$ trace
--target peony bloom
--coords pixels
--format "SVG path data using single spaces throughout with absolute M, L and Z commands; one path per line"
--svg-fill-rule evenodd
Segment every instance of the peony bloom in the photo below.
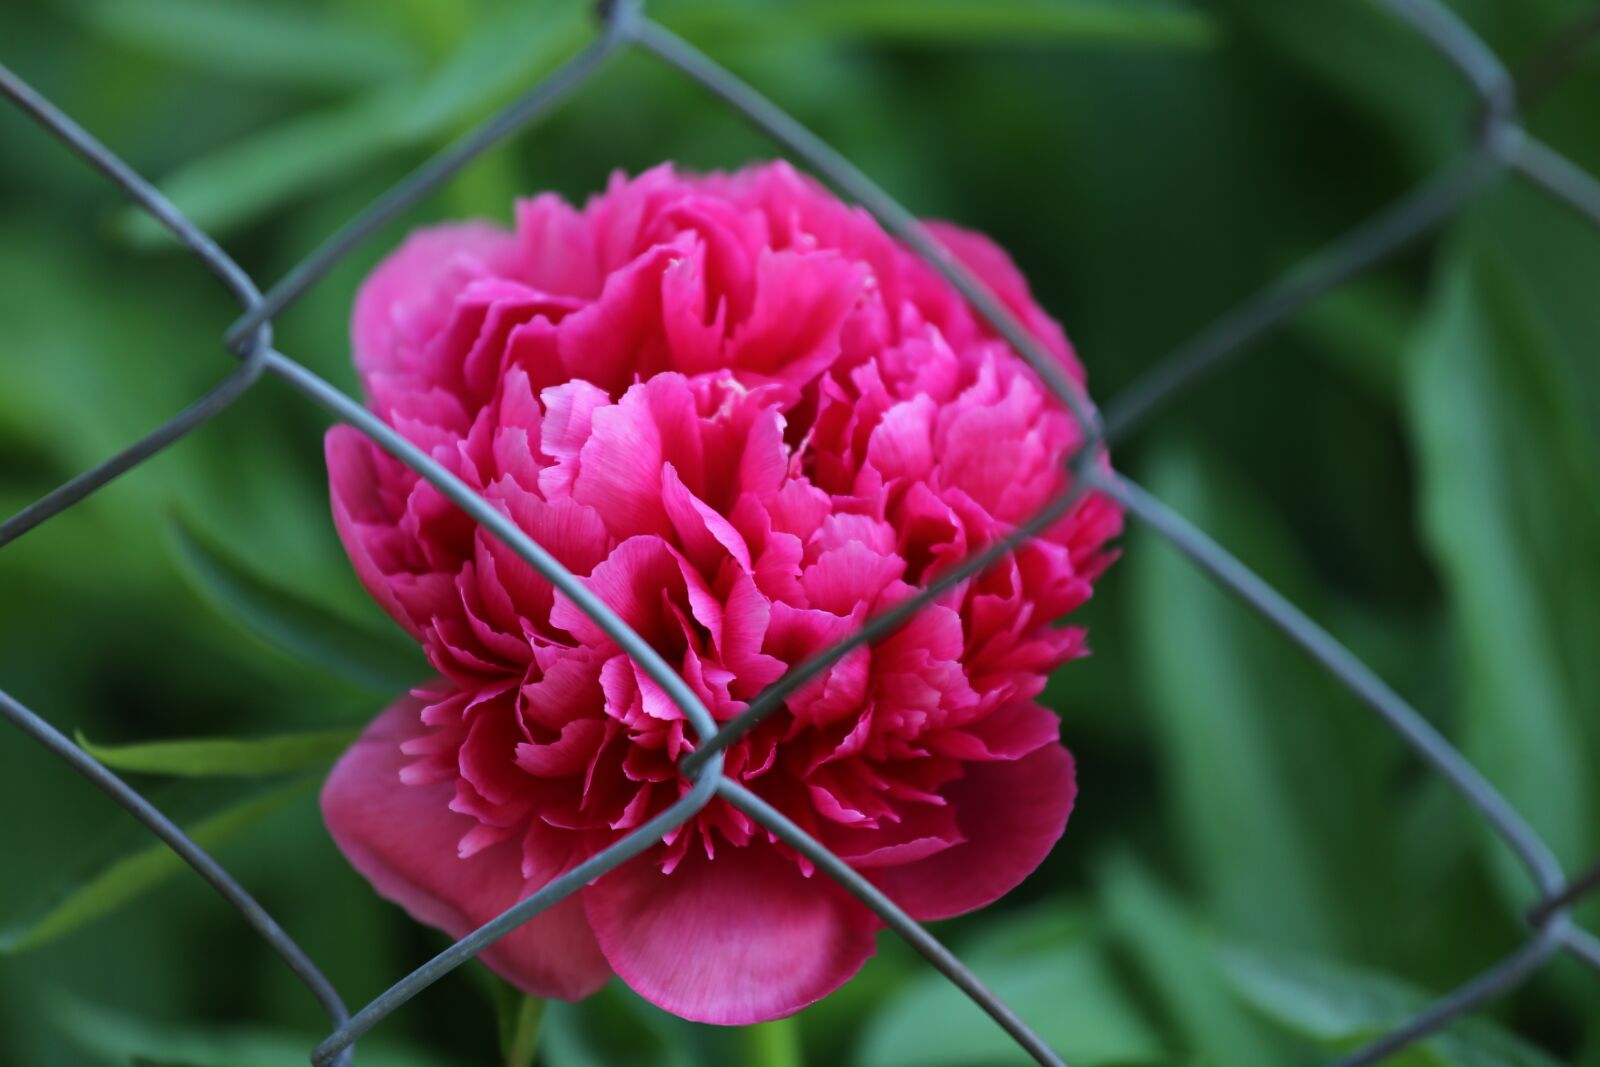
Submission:
M 1033 514 L 1064 486 L 1079 430 L 1026 366 L 934 271 L 885 235 L 873 220 L 781 163 L 699 177 L 662 167 L 611 186 L 580 210 L 549 194 L 519 203 L 512 233 L 480 223 L 417 232 L 363 284 L 353 316 L 353 353 L 373 410 L 542 543 L 676 667 L 719 722 L 731 719 L 778 676 Z M 695 739 L 678 708 L 585 615 L 411 471 L 346 426 L 325 441 L 336 525 L 365 588 L 422 646 L 438 674 L 380 716 L 333 770 L 321 799 L 328 827 L 352 865 L 418 919 L 460 937 L 646 820 L 691 788 L 675 768 Z M 787 814 L 921 920 L 949 917 L 991 902 L 1025 878 L 1061 835 L 1076 793 L 1072 759 L 1058 741 L 1058 718 L 1034 702 L 1052 668 L 1084 652 L 1084 632 L 1051 624 L 1086 601 L 1122 520 L 1108 500 L 1090 496 L 1043 537 L 941 599 L 876 648 L 855 650 L 727 751 L 725 771 Z M 577 999 L 616 975 L 649 1000 L 686 1018 L 736 1025 L 786 1015 L 839 987 L 873 951 L 878 920 L 863 905 L 728 803 L 719 800 L 644 854 L 525 924 L 483 954 L 489 966 L 532 995 Z M 935 230 L 1080 380 L 1083 374 L 1058 326 L 1035 306 L 1011 261 L 983 237 L 941 225 Z

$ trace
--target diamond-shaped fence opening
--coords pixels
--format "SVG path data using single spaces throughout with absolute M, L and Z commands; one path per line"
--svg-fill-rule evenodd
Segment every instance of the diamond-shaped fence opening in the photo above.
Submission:
M 459 941 L 353 1014 L 314 963 L 233 877 L 136 791 L 23 705 L 0 692 L 0 714 L 121 804 L 205 878 L 280 955 L 326 1010 L 333 1031 L 310 1055 L 317 1067 L 349 1062 L 358 1039 L 414 995 L 533 916 L 644 850 L 721 795 L 848 889 L 970 997 L 1041 1065 L 1065 1062 L 947 949 L 868 881 L 775 809 L 722 773 L 722 750 L 783 703 L 785 696 L 856 647 L 880 640 L 949 588 L 1000 560 L 1092 492 L 1111 497 L 1271 624 L 1392 728 L 1514 852 L 1539 890 L 1526 913 L 1529 935 L 1514 952 L 1342 1062 L 1346 1067 L 1377 1062 L 1515 987 L 1563 951 L 1600 970 L 1600 939 L 1573 924 L 1569 910 L 1580 897 L 1600 887 L 1600 867 L 1569 879 L 1544 841 L 1473 765 L 1367 666 L 1246 566 L 1145 490 L 1099 462 L 1105 442 L 1123 437 L 1159 408 L 1320 296 L 1362 272 L 1470 203 L 1479 192 L 1507 174 L 1526 181 L 1600 229 L 1600 183 L 1521 126 L 1515 79 L 1485 44 L 1437 0 L 1383 0 L 1383 5 L 1458 70 L 1476 96 L 1471 147 L 1456 160 L 1184 344 L 1110 405 L 1105 424 L 1053 358 L 908 212 L 853 165 L 763 95 L 647 16 L 639 0 L 612 0 L 599 10 L 599 33 L 588 47 L 471 133 L 418 168 L 312 252 L 265 294 L 229 256 L 115 154 L 1 65 L 0 91 L 157 219 L 232 292 L 243 310 L 223 340 L 240 364 L 207 394 L 136 443 L 0 523 L 0 547 L 53 517 L 223 412 L 265 373 L 278 376 L 417 472 L 586 612 L 677 703 L 700 739 L 680 768 L 694 786 L 667 810 Z M 697 697 L 657 653 L 538 543 L 370 411 L 273 346 L 271 322 L 377 229 L 446 181 L 478 155 L 551 112 L 626 48 L 647 51 L 715 95 L 851 200 L 945 276 L 1030 365 L 1079 424 L 1081 443 L 1069 461 L 1070 485 L 1035 517 L 777 681 L 734 720 L 719 727 Z M 1571 26 L 1548 50 L 1559 57 L 1600 26 L 1598 16 Z

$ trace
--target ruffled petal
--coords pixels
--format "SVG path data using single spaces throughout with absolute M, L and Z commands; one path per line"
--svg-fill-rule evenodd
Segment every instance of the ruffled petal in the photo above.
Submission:
M 454 298 L 471 280 L 507 267 L 516 249 L 511 235 L 487 222 L 464 222 L 417 230 L 366 279 L 357 295 L 352 320 L 352 341 L 357 369 L 364 375 L 413 369 L 420 355 L 413 342 L 442 332 L 453 309 Z
M 324 448 L 330 483 L 330 502 L 336 529 L 346 549 L 359 580 L 373 598 L 393 619 L 415 637 L 420 635 L 420 628 L 395 593 L 389 576 L 380 565 L 376 554 L 386 541 L 394 542 L 393 520 L 380 498 L 378 488 L 380 481 L 375 465 L 376 446 L 354 427 L 340 424 L 329 429 L 325 437 Z
M 929 220 L 925 224 L 938 240 L 987 286 L 1038 340 L 1065 365 L 1072 376 L 1081 383 L 1084 377 L 1083 370 L 1059 325 L 1038 307 L 1023 276 L 1009 255 L 985 235 L 943 221 Z
M 453 937 L 465 936 L 543 885 L 523 880 L 523 843 L 509 839 L 463 859 L 458 856 L 459 843 L 478 822 L 448 809 L 455 789 L 451 784 L 403 785 L 399 774 L 408 761 L 400 745 L 425 733 L 419 718 L 422 702 L 407 696 L 378 717 L 336 764 L 320 796 L 324 820 L 345 857 L 383 896 L 403 906 L 417 920 L 441 928 Z M 569 896 L 492 945 L 480 956 L 491 968 L 530 995 L 573 1000 L 595 993 L 611 975 L 577 899 Z

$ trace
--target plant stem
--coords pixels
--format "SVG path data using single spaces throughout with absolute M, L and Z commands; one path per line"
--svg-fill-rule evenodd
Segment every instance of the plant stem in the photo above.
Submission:
M 505 986 L 499 999 L 500 1033 L 504 1067 L 533 1067 L 536 1052 L 540 1026 L 545 1010 L 545 1003 L 542 999 L 523 995 Z
M 793 1017 L 748 1026 L 743 1029 L 743 1042 L 747 1062 L 753 1067 L 805 1067 L 799 1026 Z

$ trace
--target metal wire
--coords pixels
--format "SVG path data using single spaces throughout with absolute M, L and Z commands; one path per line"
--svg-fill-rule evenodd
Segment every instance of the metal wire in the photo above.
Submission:
M 1540 895 L 1526 911 L 1531 936 L 1515 951 L 1339 1065 L 1374 1064 L 1520 984 L 1562 950 L 1600 971 L 1600 938 L 1572 924 L 1570 908 L 1600 886 L 1600 867 L 1569 880 L 1546 843 L 1469 761 L 1377 675 L 1250 569 L 1164 504 L 1104 463 L 1103 440 L 1119 438 L 1325 293 L 1380 261 L 1466 205 L 1502 173 L 1514 173 L 1600 228 L 1600 181 L 1521 129 L 1513 78 L 1478 36 L 1437 0 L 1382 0 L 1459 73 L 1476 93 L 1479 135 L 1461 157 L 1217 321 L 1158 365 L 1112 404 L 1106 428 L 1076 382 L 1014 316 L 906 210 L 850 162 L 756 90 L 644 15 L 642 0 L 612 0 L 600 6 L 601 30 L 589 46 L 465 137 L 416 169 L 289 271 L 264 297 L 247 274 L 150 184 L 2 65 L 0 92 L 164 224 L 238 298 L 243 311 L 221 340 L 244 361 L 217 386 L 145 437 L 0 523 L 0 547 L 65 510 L 223 411 L 269 371 L 368 437 L 435 487 L 578 606 L 667 693 L 693 727 L 699 743 L 680 765 L 692 788 L 659 815 L 458 941 L 353 1015 L 303 951 L 222 867 L 130 787 L 27 708 L 0 692 L 0 715 L 102 789 L 205 877 L 278 952 L 326 1010 L 335 1029 L 310 1055 L 316 1067 L 348 1064 L 357 1040 L 421 990 L 540 912 L 653 845 L 719 795 L 776 835 L 849 890 L 981 1007 L 1040 1064 L 1065 1067 L 1060 1056 L 938 941 L 860 874 L 752 792 L 722 774 L 722 752 L 800 687 L 853 649 L 884 639 L 926 605 L 995 564 L 1096 492 L 1114 499 L 1287 637 L 1385 722 L 1478 813 L 1529 870 Z M 850 198 L 943 275 L 1034 370 L 1076 420 L 1081 436 L 1066 466 L 1066 486 L 1038 514 L 777 680 L 720 730 L 694 692 L 639 635 L 519 527 L 361 404 L 272 347 L 271 322 L 363 241 L 490 148 L 548 114 L 597 75 L 609 59 L 631 45 L 651 53 L 705 88 Z M 1534 66 L 1538 91 L 1569 64 L 1578 38 L 1594 32 L 1600 18 L 1579 19 L 1543 53 L 1555 59 Z
M 350 1014 L 335 988 L 291 937 L 221 865 L 132 787 L 7 693 L 0 691 L 0 715 L 94 784 L 147 827 L 218 891 L 281 957 L 323 1007 L 335 1025 L 342 1025 Z
M 1116 445 L 1153 413 L 1229 361 L 1315 300 L 1396 252 L 1458 210 L 1499 175 L 1505 165 L 1488 150 L 1469 153 L 1329 245 L 1245 303 L 1228 312 L 1125 389 L 1108 408 L 1105 420 L 1108 440 Z
M 205 233 L 192 225 L 165 196 L 73 121 L 0 64 L 0 91 L 24 112 L 55 134 L 66 146 L 115 183 L 163 225 L 209 269 L 246 309 L 258 305 L 262 297 L 250 277 Z M 261 355 L 271 343 L 271 323 L 262 317 L 245 335 L 253 339 L 245 362 L 215 388 L 141 440 L 71 480 L 0 524 L 0 547 L 107 484 L 116 477 L 148 459 L 224 410 L 253 384 L 261 372 Z
M 1561 948 L 1561 931 L 1546 929 L 1520 946 L 1504 959 L 1484 970 L 1407 1021 L 1348 1057 L 1341 1059 L 1334 1067 L 1369 1067 L 1412 1045 L 1488 1000 L 1503 995 L 1532 976 Z

